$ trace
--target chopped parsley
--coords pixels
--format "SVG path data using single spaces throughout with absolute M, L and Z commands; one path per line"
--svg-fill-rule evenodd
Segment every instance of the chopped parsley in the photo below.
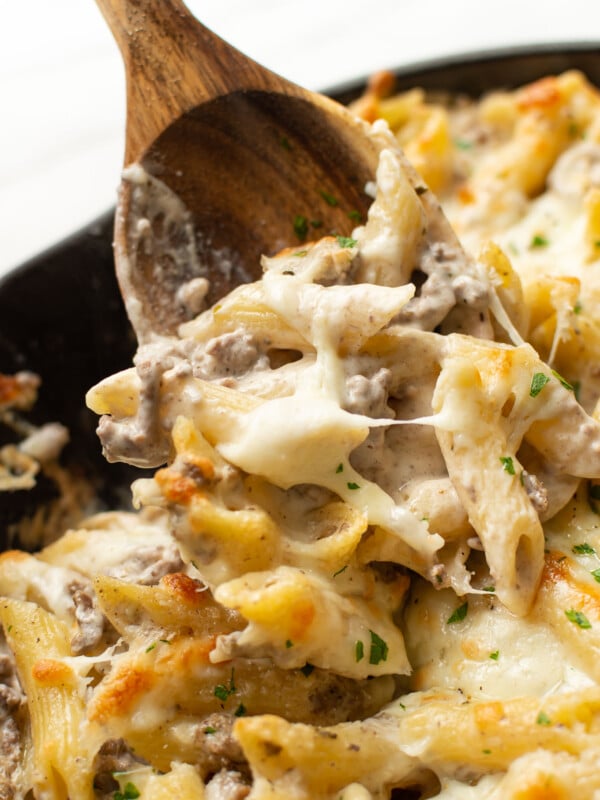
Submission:
M 151 651 L 156 648 L 156 642 L 154 642 L 146 648 L 145 652 L 147 653 Z
M 338 235 L 336 238 L 338 243 L 340 247 L 345 248 L 354 248 L 357 244 L 357 240 L 351 237 L 347 236 L 342 236 Z
M 560 382 L 563 387 L 570 391 L 574 391 L 574 387 L 556 371 L 552 369 L 552 373 L 556 379 Z
M 228 685 L 224 684 L 218 684 L 214 689 L 214 694 L 220 701 L 224 702 L 233 694 L 237 691 L 234 681 L 234 671 L 232 667 L 230 680 Z
M 122 791 L 116 791 L 113 796 L 114 800 L 135 800 L 140 797 L 140 792 L 135 785 L 131 782 L 127 782 L 124 787 Z
M 466 618 L 468 610 L 468 601 L 465 601 L 463 604 L 456 608 L 447 620 L 447 624 L 454 624 L 462 621 Z
M 357 210 L 352 210 L 348 212 L 348 217 L 352 220 L 359 222 L 362 222 L 362 214 Z
M 592 627 L 591 623 L 583 612 L 574 609 L 570 609 L 565 611 L 566 618 L 583 629 L 588 629 Z
M 538 372 L 533 375 L 531 382 L 530 389 L 530 396 L 535 397 L 540 394 L 540 393 L 544 387 L 550 380 L 549 376 L 542 372 Z
M 296 215 L 294 218 L 293 225 L 294 231 L 299 239 L 305 239 L 308 232 L 308 221 L 306 217 L 302 215 Z
M 532 237 L 530 247 L 535 248 L 539 248 L 548 246 L 549 242 L 547 238 L 541 234 L 537 234 Z
M 342 472 L 344 468 L 343 463 L 339 463 L 336 469 L 336 474 L 338 474 Z
M 373 631 L 370 629 L 371 642 L 369 658 L 369 663 L 375 665 L 379 664 L 382 661 L 386 661 L 388 656 L 388 646 L 386 642 Z
M 577 315 L 581 313 L 582 309 L 582 305 L 580 301 L 578 300 L 573 307 L 573 313 Z
M 311 663 L 306 663 L 300 670 L 305 677 L 309 677 L 315 669 L 314 665 L 310 664 Z
M 581 544 L 577 544 L 572 547 L 572 551 L 577 554 L 595 555 L 596 553 L 595 549 L 587 543 L 583 543 Z
M 551 725 L 551 721 L 549 717 L 546 712 L 542 710 L 539 713 L 536 719 L 536 722 L 538 725 L 547 726 Z
M 354 482 L 348 482 L 347 484 L 347 488 L 350 490 L 356 490 L 360 489 L 360 485 Z
M 457 148 L 461 150 L 468 150 L 472 148 L 473 147 L 473 143 L 467 140 L 461 139 L 457 139 L 453 142 Z
M 217 732 L 217 728 L 210 726 L 208 726 L 204 728 L 203 733 L 206 735 L 211 735 Z
M 304 257 L 308 254 L 308 250 L 299 250 L 292 254 L 296 257 L 299 257 L 303 258 Z M 295 273 L 290 273 L 293 274 Z
M 323 226 L 323 221 L 320 219 L 313 219 L 309 222 L 313 228 L 319 228 Z
M 243 703 L 240 703 L 234 713 L 234 716 L 238 717 L 242 716 L 246 714 L 246 708 Z
M 490 593 L 495 593 L 496 590 L 494 585 L 490 585 L 482 587 L 482 591 Z
M 321 196 L 329 206 L 334 207 L 339 204 L 337 198 L 328 192 L 323 189 L 320 193 Z
M 482 752 L 483 754 L 488 755 L 492 753 L 493 752 L 489 749 L 483 749 Z
M 499 459 L 503 466 L 503 468 L 507 473 L 511 475 L 516 475 L 515 470 L 514 463 L 512 458 L 508 456 L 501 456 Z
M 596 582 L 600 583 L 600 568 L 592 571 L 591 570 L 591 574 L 594 578 Z
M 333 574 L 333 577 L 336 577 L 346 571 L 348 567 L 348 565 L 344 565 Z
M 285 647 L 288 649 L 293 647 L 293 642 L 289 639 L 287 639 L 285 643 Z
M 494 650 L 496 651 L 491 652 L 489 656 L 490 659 L 497 661 L 499 658 L 499 654 L 500 654 L 499 650 Z
M 364 657 L 364 645 L 361 640 L 357 640 L 355 644 L 355 661 L 360 662 Z

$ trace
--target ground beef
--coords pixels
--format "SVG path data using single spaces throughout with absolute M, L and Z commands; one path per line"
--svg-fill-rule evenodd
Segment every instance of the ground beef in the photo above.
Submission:
M 135 555 L 125 560 L 117 566 L 107 571 L 107 575 L 129 582 L 133 582 L 143 585 L 157 585 L 161 578 L 168 574 L 183 571 L 184 565 L 177 547 L 174 543 L 170 546 L 163 546 L 140 548 Z
M 93 768 L 95 776 L 94 781 L 94 788 L 100 797 L 112 798 L 115 791 L 119 790 L 119 785 L 112 774 L 116 772 L 125 772 L 134 769 L 144 762 L 133 754 L 123 739 L 113 739 L 105 741 L 94 758 Z
M 204 777 L 215 775 L 221 771 L 248 774 L 248 766 L 241 747 L 233 735 L 232 730 L 235 719 L 231 714 L 219 712 L 207 716 L 198 726 L 195 737 L 196 742 L 199 746 L 199 768 Z
M 103 635 L 105 627 L 105 618 L 97 606 L 92 588 L 79 581 L 74 581 L 67 587 L 73 599 L 76 620 L 78 624 L 78 631 L 71 641 L 72 650 L 76 654 L 84 652 L 96 646 L 100 641 Z

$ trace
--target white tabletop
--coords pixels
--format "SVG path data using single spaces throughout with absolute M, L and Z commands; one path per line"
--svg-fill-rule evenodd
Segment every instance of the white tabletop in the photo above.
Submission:
M 119 52 L 93 0 L 1 0 L 0 11 L 0 275 L 83 226 L 113 205 L 123 152 L 125 105 L 123 75 Z M 522 44 L 600 40 L 600 6 L 590 0 L 489 0 L 289 0 L 189 0 L 188 6 L 209 27 L 253 58 L 288 78 L 310 88 L 330 87 L 381 68 L 424 61 L 435 57 Z

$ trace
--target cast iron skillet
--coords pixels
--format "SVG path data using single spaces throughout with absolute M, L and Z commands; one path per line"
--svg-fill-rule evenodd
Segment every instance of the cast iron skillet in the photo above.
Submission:
M 70 428 L 71 441 L 64 453 L 64 462 L 71 469 L 83 473 L 94 482 L 101 505 L 107 508 L 122 506 L 128 496 L 128 486 L 141 472 L 120 464 L 109 464 L 104 460 L 95 431 L 97 419 L 84 405 L 84 393 L 101 378 L 130 365 L 135 348 L 135 340 L 125 313 L 113 272 L 112 231 L 114 214 L 112 210 L 82 230 L 0 279 L 0 372 L 9 373 L 24 369 L 38 373 L 42 379 L 39 400 L 30 418 L 37 422 L 60 421 Z M 510 88 L 543 76 L 574 68 L 584 71 L 593 82 L 600 86 L 600 43 L 583 43 L 576 45 L 556 45 L 471 55 L 420 64 L 397 70 L 397 90 L 419 86 L 431 90 L 465 93 L 475 97 L 493 88 Z M 6 545 L 5 536 L 6 527 L 52 495 L 53 487 L 42 481 L 34 491 L 0 492 L 0 549 Z M 364 89 L 364 79 L 328 92 L 341 102 L 351 102 Z

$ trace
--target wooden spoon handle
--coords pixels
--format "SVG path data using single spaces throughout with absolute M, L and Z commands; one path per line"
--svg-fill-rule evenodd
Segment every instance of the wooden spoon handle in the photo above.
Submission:
M 193 108 L 221 95 L 246 89 L 264 89 L 295 93 L 296 87 L 253 61 L 225 42 L 199 22 L 179 0 L 96 0 L 121 51 L 125 66 L 127 87 L 127 124 L 125 164 L 138 160 L 151 144 L 171 123 Z

